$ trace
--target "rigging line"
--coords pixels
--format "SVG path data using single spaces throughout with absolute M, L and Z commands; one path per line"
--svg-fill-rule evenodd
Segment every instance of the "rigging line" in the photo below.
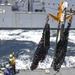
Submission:
M 51 65 L 52 66 L 54 66 L 54 62 L 56 51 L 56 50 L 58 39 L 60 27 L 60 23 L 59 21 L 58 26 L 56 33 L 56 39 L 55 43 L 54 54 L 53 61 Z
M 49 16 L 47 14 L 46 22 L 47 24 L 49 20 Z
M 62 23 L 60 30 L 60 39 L 63 35 L 63 33 L 66 21 L 66 17 L 67 13 L 66 12 L 66 7 L 64 10 L 64 21 Z
M 64 20 L 64 26 L 66 22 L 66 17 L 67 13 L 66 12 L 66 8 L 63 10 L 65 11 Z
M 56 34 L 56 38 L 55 47 L 54 52 L 55 50 L 54 55 L 55 55 L 56 51 L 55 49 L 56 49 L 58 39 L 60 27 L 60 21 L 58 24 L 58 28 Z M 55 56 L 54 56 L 54 57 L 55 57 Z
M 45 25 L 46 24 L 48 24 L 49 18 L 48 14 L 47 16 Z M 45 46 L 45 40 L 44 42 L 44 48 Z M 45 39 L 45 35 L 44 36 L 44 41 Z M 45 32 L 43 33 L 45 34 Z

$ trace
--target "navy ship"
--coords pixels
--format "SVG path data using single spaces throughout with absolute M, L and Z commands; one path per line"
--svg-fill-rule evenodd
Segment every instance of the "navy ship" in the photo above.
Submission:
M 59 5 L 60 0 L 0 0 L 0 28 L 44 28 L 45 22 L 46 22 L 46 18 L 48 14 L 48 13 L 52 13 L 52 14 L 56 15 L 57 9 Z M 67 1 L 68 3 L 68 10 L 70 10 L 70 8 L 74 9 L 75 7 L 74 2 L 75 4 L 75 1 L 73 0 L 64 0 L 62 1 Z M 54 21 L 53 19 L 49 17 L 49 23 L 51 28 L 57 28 L 57 26 L 58 22 Z M 74 26 L 75 22 L 74 20 L 75 18 L 73 15 L 73 19 L 71 28 L 75 28 Z

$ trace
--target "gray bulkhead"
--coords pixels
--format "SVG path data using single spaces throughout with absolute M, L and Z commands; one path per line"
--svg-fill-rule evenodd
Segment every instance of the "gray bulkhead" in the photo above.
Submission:
M 38 3 L 40 2 L 36 3 L 38 2 L 34 2 L 33 4 L 31 7 L 31 3 L 33 3 L 29 0 L 30 1 L 30 5 L 28 7 L 28 2 L 24 5 L 24 9 L 23 7 L 21 8 L 20 6 L 18 11 L 12 11 L 12 5 L 0 5 L 0 28 L 43 28 L 45 24 L 46 20 L 46 14 L 47 16 L 46 12 L 40 11 L 42 12 L 36 12 L 37 10 L 36 11 L 32 8 L 35 7 L 33 5 L 35 5 L 36 8 L 35 9 L 37 8 L 36 4 L 37 5 L 39 6 L 37 7 L 41 10 L 40 6 L 39 5 L 42 5 Z M 18 3 L 18 6 L 22 4 Z
M 44 4 L 39 2 L 40 0 L 22 0 L 26 3 L 24 3 L 24 7 L 20 8 L 22 7 L 19 7 L 19 11 L 12 11 L 12 5 L 10 2 L 10 5 L 0 5 L 0 28 L 43 28 L 45 24 L 47 15 L 48 13 L 52 13 L 53 15 L 57 15 L 57 8 L 59 4 L 59 1 L 61 0 L 43 0 L 45 1 L 45 5 L 44 6 L 42 4 Z M 57 22 L 50 17 L 49 18 L 50 20 L 49 21 L 50 27 L 53 28 L 57 28 L 58 22 Z M 75 3 L 74 5 L 75 1 L 73 0 L 69 1 L 71 0 L 64 0 L 62 1 L 66 1 L 70 4 L 68 4 L 68 9 L 73 8 L 74 10 L 75 7 Z M 75 20 L 74 22 L 75 16 L 73 16 L 73 19 L 71 28 L 75 28 L 74 23 L 75 25 Z M 45 11 L 41 11 L 42 8 L 43 10 L 43 6 L 45 8 Z M 12 0 L 7 0 L 11 2 Z M 12 1 L 16 2 L 16 0 L 14 0 Z M 37 12 L 38 9 L 40 12 Z M 19 3 L 18 3 L 19 5 L 21 4 Z M 31 2 L 34 1 L 33 3 Z M 29 1 L 29 3 L 27 2 Z

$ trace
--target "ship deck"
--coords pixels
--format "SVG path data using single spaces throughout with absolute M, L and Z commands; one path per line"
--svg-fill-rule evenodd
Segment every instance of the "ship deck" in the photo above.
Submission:
M 52 68 L 48 69 L 44 70 L 46 69 L 37 69 L 33 71 L 29 70 L 20 70 L 19 73 L 15 74 L 18 75 L 56 75 L 54 74 L 59 75 L 75 75 L 75 68 L 61 68 L 59 72 L 56 74 L 56 70 L 55 72 Z

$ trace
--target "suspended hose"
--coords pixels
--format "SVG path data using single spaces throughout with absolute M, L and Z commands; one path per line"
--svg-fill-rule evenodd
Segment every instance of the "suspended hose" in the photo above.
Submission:
M 56 50 L 58 38 L 59 34 L 60 26 L 60 21 L 58 24 L 58 28 L 56 34 L 56 39 L 54 51 L 54 58 L 52 58 L 55 59 Z M 54 66 L 54 59 L 53 61 L 51 65 L 53 67 Z
M 64 62 L 67 50 L 68 41 L 69 31 L 71 26 L 72 20 L 72 18 L 71 18 L 68 23 L 68 24 L 67 28 L 63 31 L 62 36 L 58 42 L 56 48 L 56 52 L 53 60 L 54 62 L 53 64 L 53 68 L 55 71 L 59 71 L 61 67 L 61 66 L 63 63 Z
M 46 55 L 47 55 L 48 50 L 50 46 L 50 27 L 48 23 L 48 16 L 46 22 L 44 29 L 43 30 L 43 31 L 41 39 L 38 45 L 34 54 L 34 56 L 30 69 L 33 70 L 37 68 L 39 62 L 43 62 L 43 60 L 44 60 Z

